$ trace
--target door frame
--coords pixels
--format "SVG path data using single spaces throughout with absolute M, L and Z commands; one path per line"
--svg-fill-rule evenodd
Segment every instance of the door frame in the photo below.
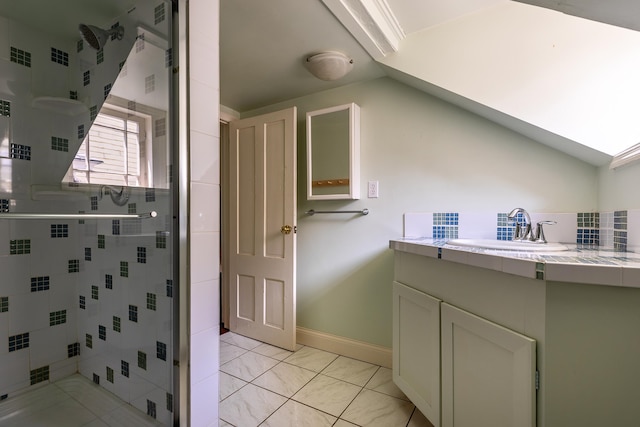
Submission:
M 224 209 L 230 202 L 229 196 L 230 192 L 229 185 L 230 180 L 229 173 L 230 152 L 229 123 L 240 118 L 240 114 L 226 112 L 224 107 L 221 106 L 220 117 L 220 141 L 219 145 L 220 165 L 220 185 L 221 189 L 220 196 L 220 256 L 221 260 L 220 271 L 220 318 L 221 325 L 228 329 L 230 320 L 230 283 L 228 275 L 229 267 L 229 253 L 230 249 L 229 240 L 229 232 L 230 228 L 229 219 Z

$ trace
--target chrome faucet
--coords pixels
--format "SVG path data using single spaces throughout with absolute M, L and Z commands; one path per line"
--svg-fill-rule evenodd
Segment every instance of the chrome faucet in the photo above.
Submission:
M 530 216 L 527 211 L 522 208 L 514 208 L 507 216 L 509 220 L 515 221 L 515 229 L 512 241 L 513 240 L 535 240 L 535 237 L 532 232 L 531 224 L 531 220 Z M 517 216 L 520 212 L 524 217 L 524 231 L 518 220 Z
M 515 229 L 512 241 L 513 240 L 518 240 L 522 241 L 527 240 L 538 243 L 547 243 L 544 233 L 543 225 L 551 225 L 556 224 L 556 221 L 541 221 L 536 224 L 535 230 L 532 228 L 530 216 L 527 211 L 522 208 L 515 208 L 507 215 L 508 219 L 515 222 Z M 524 231 L 518 220 L 517 216 L 520 212 L 524 217 Z

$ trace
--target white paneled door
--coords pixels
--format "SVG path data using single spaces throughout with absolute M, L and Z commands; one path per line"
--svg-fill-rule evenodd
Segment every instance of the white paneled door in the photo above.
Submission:
M 230 279 L 230 329 L 239 334 L 290 350 L 294 350 L 296 341 L 296 292 L 295 277 L 296 255 L 296 107 L 256 117 L 230 122 L 230 201 L 229 205 L 230 239 L 229 275 Z

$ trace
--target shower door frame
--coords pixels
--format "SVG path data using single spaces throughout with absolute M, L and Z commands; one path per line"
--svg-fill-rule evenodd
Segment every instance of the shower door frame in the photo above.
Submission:
M 189 280 L 190 276 L 189 269 L 190 261 L 188 249 L 189 239 L 188 218 L 189 196 L 189 178 L 188 171 L 189 151 L 188 76 L 186 72 L 180 73 L 176 70 L 188 70 L 187 44 L 188 40 L 188 0 L 172 0 L 173 6 L 172 28 L 174 53 L 178 63 L 173 73 L 172 91 L 174 108 L 172 112 L 173 122 L 178 125 L 173 127 L 173 157 L 172 161 L 173 169 L 172 197 L 173 203 L 173 222 L 175 233 L 173 233 L 174 259 L 174 275 L 177 285 L 177 291 L 174 295 L 174 377 L 174 426 L 190 426 L 189 397 L 189 364 L 190 334 L 189 321 L 190 305 Z

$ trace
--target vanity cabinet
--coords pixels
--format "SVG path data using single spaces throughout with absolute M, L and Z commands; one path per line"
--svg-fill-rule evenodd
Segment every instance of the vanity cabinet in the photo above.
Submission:
M 393 283 L 393 379 L 398 386 L 436 427 L 485 427 L 508 426 L 535 427 L 535 340 L 449 304 L 437 298 L 398 282 Z
M 397 282 L 393 283 L 393 342 L 392 346 L 393 356 L 393 379 L 396 384 L 435 426 L 439 425 L 440 413 L 440 300 Z
M 576 276 L 590 282 L 569 281 L 570 274 L 562 281 L 544 279 L 554 265 L 494 256 L 442 250 L 442 259 L 437 249 L 402 242 L 394 247 L 393 322 L 393 377 L 395 382 L 435 426 L 546 427 L 638 427 L 640 423 L 640 339 L 640 286 L 617 286 L 596 284 L 602 268 L 640 279 L 640 266 L 616 270 L 612 265 L 580 267 L 590 273 Z M 570 269 L 581 273 L 573 263 Z

